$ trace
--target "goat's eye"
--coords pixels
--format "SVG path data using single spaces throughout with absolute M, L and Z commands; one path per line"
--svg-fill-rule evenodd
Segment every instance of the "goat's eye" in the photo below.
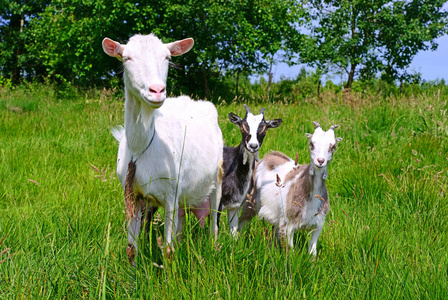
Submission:
M 171 58 L 170 54 L 169 56 L 168 54 L 165 58 L 166 60 L 170 60 Z
M 128 56 L 123 56 L 122 58 L 123 62 L 127 62 L 128 61 L 132 59 Z
M 313 149 L 315 148 L 313 143 L 311 141 L 309 144 L 311 150 L 315 150 Z
M 336 149 L 336 145 L 330 145 L 330 151 L 333 151 L 333 153 Z

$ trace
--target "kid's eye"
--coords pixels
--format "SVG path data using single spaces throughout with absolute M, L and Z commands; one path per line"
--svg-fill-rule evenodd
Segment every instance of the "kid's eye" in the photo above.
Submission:
M 310 142 L 309 145 L 311 150 L 315 150 L 313 149 L 315 148 L 313 143 Z

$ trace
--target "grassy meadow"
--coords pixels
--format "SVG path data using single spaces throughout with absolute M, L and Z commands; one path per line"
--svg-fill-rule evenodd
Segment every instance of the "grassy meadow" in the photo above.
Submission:
M 318 244 L 318 256 L 314 262 L 307 253 L 309 234 L 296 234 L 295 249 L 289 251 L 271 245 L 270 226 L 263 221 L 254 219 L 237 241 L 229 235 L 225 217 L 221 218 L 221 232 L 215 244 L 209 237 L 208 228 L 202 229 L 192 217 L 185 227 L 183 242 L 176 247 L 175 255 L 168 261 L 162 256 L 156 240 L 163 235 L 163 217 L 157 214 L 150 235 L 141 237 L 137 268 L 129 267 L 125 251 L 127 240 L 122 189 L 114 171 L 118 145 L 110 133 L 111 127 L 123 123 L 123 98 L 110 90 L 98 90 L 62 99 L 53 88 L 37 85 L 12 90 L 0 89 L 0 299 L 76 299 L 91 298 L 114 299 L 273 299 L 327 298 L 336 299 L 448 299 L 448 120 L 448 96 L 435 93 L 386 98 L 328 93 L 320 99 L 308 99 L 296 102 L 286 99 L 273 103 L 248 103 L 254 113 L 266 106 L 265 119 L 283 118 L 282 126 L 268 132 L 259 157 L 271 150 L 279 150 L 294 158 L 298 152 L 300 163 L 310 163 L 305 132 L 313 132 L 313 121 L 318 121 L 326 131 L 332 124 L 340 124 L 335 135 L 343 138 L 328 169 L 327 186 L 332 206 Z M 242 102 L 228 101 L 217 105 L 220 124 L 227 145 L 237 145 L 240 140 L 239 129 L 228 121 L 228 112 L 244 115 Z

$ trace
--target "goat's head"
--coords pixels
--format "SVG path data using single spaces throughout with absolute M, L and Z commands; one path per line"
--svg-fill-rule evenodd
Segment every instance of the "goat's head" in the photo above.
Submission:
M 313 122 L 316 128 L 313 134 L 305 133 L 309 140 L 310 156 L 311 161 L 316 167 L 321 168 L 327 166 L 332 159 L 333 154 L 337 147 L 338 142 L 339 142 L 343 139 L 339 137 L 335 138 L 334 129 L 338 127 L 338 125 L 332 125 L 328 131 L 323 131 L 320 124 L 316 122 Z
M 242 136 L 242 140 L 246 149 L 250 152 L 253 153 L 257 152 L 261 146 L 264 138 L 268 129 L 273 128 L 279 127 L 282 123 L 282 119 L 273 119 L 269 121 L 265 121 L 264 116 L 264 112 L 265 108 L 262 108 L 260 114 L 254 116 L 247 105 L 244 105 L 246 110 L 246 114 L 243 120 L 237 115 L 231 112 L 229 114 L 229 118 L 232 123 L 238 125 L 241 131 Z
M 133 94 L 136 98 L 154 108 L 159 108 L 163 103 L 166 97 L 166 82 L 170 57 L 183 54 L 187 52 L 192 48 L 194 41 L 190 38 L 167 44 L 163 44 L 161 40 L 151 33 L 150 35 L 134 35 L 125 46 L 106 37 L 102 42 L 103 50 L 110 56 L 115 57 L 123 62 L 124 70 L 124 80 L 127 91 Z

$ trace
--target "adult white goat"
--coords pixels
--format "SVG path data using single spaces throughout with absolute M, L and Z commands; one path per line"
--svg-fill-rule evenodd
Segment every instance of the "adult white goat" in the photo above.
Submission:
M 265 156 L 256 167 L 255 175 L 256 189 L 254 198 L 255 206 L 245 203 L 241 224 L 249 220 L 258 212 L 259 216 L 275 226 L 281 240 L 286 239 L 290 247 L 293 248 L 293 238 L 295 231 L 299 229 L 314 230 L 309 247 L 309 253 L 315 256 L 317 252 L 317 242 L 325 221 L 326 215 L 330 209 L 329 199 L 325 183 L 327 176 L 327 167 L 330 162 L 338 144 L 341 138 L 335 138 L 334 130 L 338 125 L 333 125 L 327 132 L 323 131 L 319 123 L 313 122 L 316 127 L 313 135 L 306 133 L 309 140 L 310 158 L 310 165 L 301 165 L 284 154 L 279 152 L 272 152 Z
M 210 212 L 210 198 L 212 213 L 212 233 L 217 234 L 217 211 L 220 198 L 222 179 L 222 172 L 221 168 L 223 147 L 222 134 L 217 121 L 217 111 L 212 103 L 204 101 L 193 101 L 188 97 L 166 98 L 166 82 L 170 57 L 183 54 L 192 48 L 194 42 L 191 38 L 166 44 L 152 34 L 148 35 L 134 35 L 125 46 L 106 37 L 102 44 L 105 52 L 123 62 L 125 90 L 125 128 L 112 130 L 114 135 L 120 143 L 117 161 L 117 174 L 125 192 L 126 217 L 128 221 L 128 245 L 126 251 L 130 262 L 134 264 L 138 249 L 136 240 L 140 230 L 143 210 L 146 205 L 153 207 L 165 207 L 164 243 L 169 254 L 173 236 L 181 230 L 182 224 L 183 209 L 191 208 L 202 224 L 204 219 Z

